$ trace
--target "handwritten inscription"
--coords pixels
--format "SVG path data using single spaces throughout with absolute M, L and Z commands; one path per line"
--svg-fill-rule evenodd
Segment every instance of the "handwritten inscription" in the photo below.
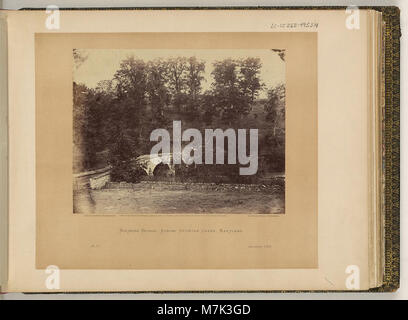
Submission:
M 289 23 L 272 23 L 270 26 L 271 29 L 294 29 L 298 28 L 317 29 L 319 25 L 319 23 L 317 22 L 293 22 Z

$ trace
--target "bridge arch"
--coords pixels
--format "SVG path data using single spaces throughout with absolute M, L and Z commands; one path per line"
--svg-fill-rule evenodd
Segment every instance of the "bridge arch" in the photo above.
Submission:
M 140 166 L 149 176 L 154 176 L 158 174 L 174 175 L 175 171 L 174 164 L 172 164 L 172 154 L 165 154 L 161 155 L 142 155 L 138 157 L 134 160 L 135 164 Z M 163 158 L 164 159 L 168 160 L 169 164 L 163 162 Z

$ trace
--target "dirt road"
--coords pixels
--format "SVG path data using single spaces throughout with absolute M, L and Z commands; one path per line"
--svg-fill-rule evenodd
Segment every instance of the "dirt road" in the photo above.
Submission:
M 250 213 L 267 214 L 284 213 L 284 196 L 283 191 L 270 186 L 221 185 L 197 184 L 185 184 L 169 185 L 158 183 L 154 184 L 138 184 L 131 186 L 94 190 L 84 189 L 74 193 L 74 213 L 99 214 L 141 214 L 164 213 L 168 214 L 201 213 L 235 213 L 246 214 Z

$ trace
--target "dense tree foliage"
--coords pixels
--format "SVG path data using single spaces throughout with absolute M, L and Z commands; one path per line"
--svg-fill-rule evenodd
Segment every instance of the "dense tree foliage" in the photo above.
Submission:
M 166 128 L 171 130 L 172 120 L 181 120 L 183 125 L 200 129 L 211 127 L 220 127 L 261 128 L 261 137 L 265 145 L 261 148 L 264 153 L 283 160 L 283 164 L 273 170 L 284 171 L 284 133 L 285 87 L 281 85 L 268 90 L 268 98 L 263 102 L 258 99 L 260 92 L 266 89 L 260 78 L 262 64 L 259 58 L 227 59 L 213 63 L 212 81 L 207 91 L 203 92 L 203 83 L 206 64 L 195 57 L 182 57 L 167 59 L 156 59 L 149 61 L 129 57 L 122 61 L 112 79 L 100 81 L 95 88 L 88 88 L 82 83 L 73 83 L 74 125 L 74 171 L 89 170 L 104 166 L 109 163 L 120 169 L 125 161 L 142 154 L 148 154 L 153 144 L 149 140 L 151 131 L 157 128 Z M 74 52 L 75 63 L 77 67 L 87 59 L 78 52 Z M 125 169 L 117 172 L 118 177 L 122 174 Z M 139 176 L 139 171 L 133 175 Z

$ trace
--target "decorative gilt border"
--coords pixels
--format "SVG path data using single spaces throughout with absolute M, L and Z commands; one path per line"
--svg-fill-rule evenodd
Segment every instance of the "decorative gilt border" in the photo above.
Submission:
M 385 96 L 384 127 L 383 131 L 384 155 L 383 161 L 385 181 L 384 195 L 385 197 L 385 235 L 385 260 L 384 283 L 381 287 L 369 290 L 375 292 L 384 292 L 395 291 L 399 288 L 400 276 L 400 39 L 401 35 L 400 26 L 400 11 L 398 7 L 372 7 L 374 9 L 382 12 L 384 24 L 385 56 Z

